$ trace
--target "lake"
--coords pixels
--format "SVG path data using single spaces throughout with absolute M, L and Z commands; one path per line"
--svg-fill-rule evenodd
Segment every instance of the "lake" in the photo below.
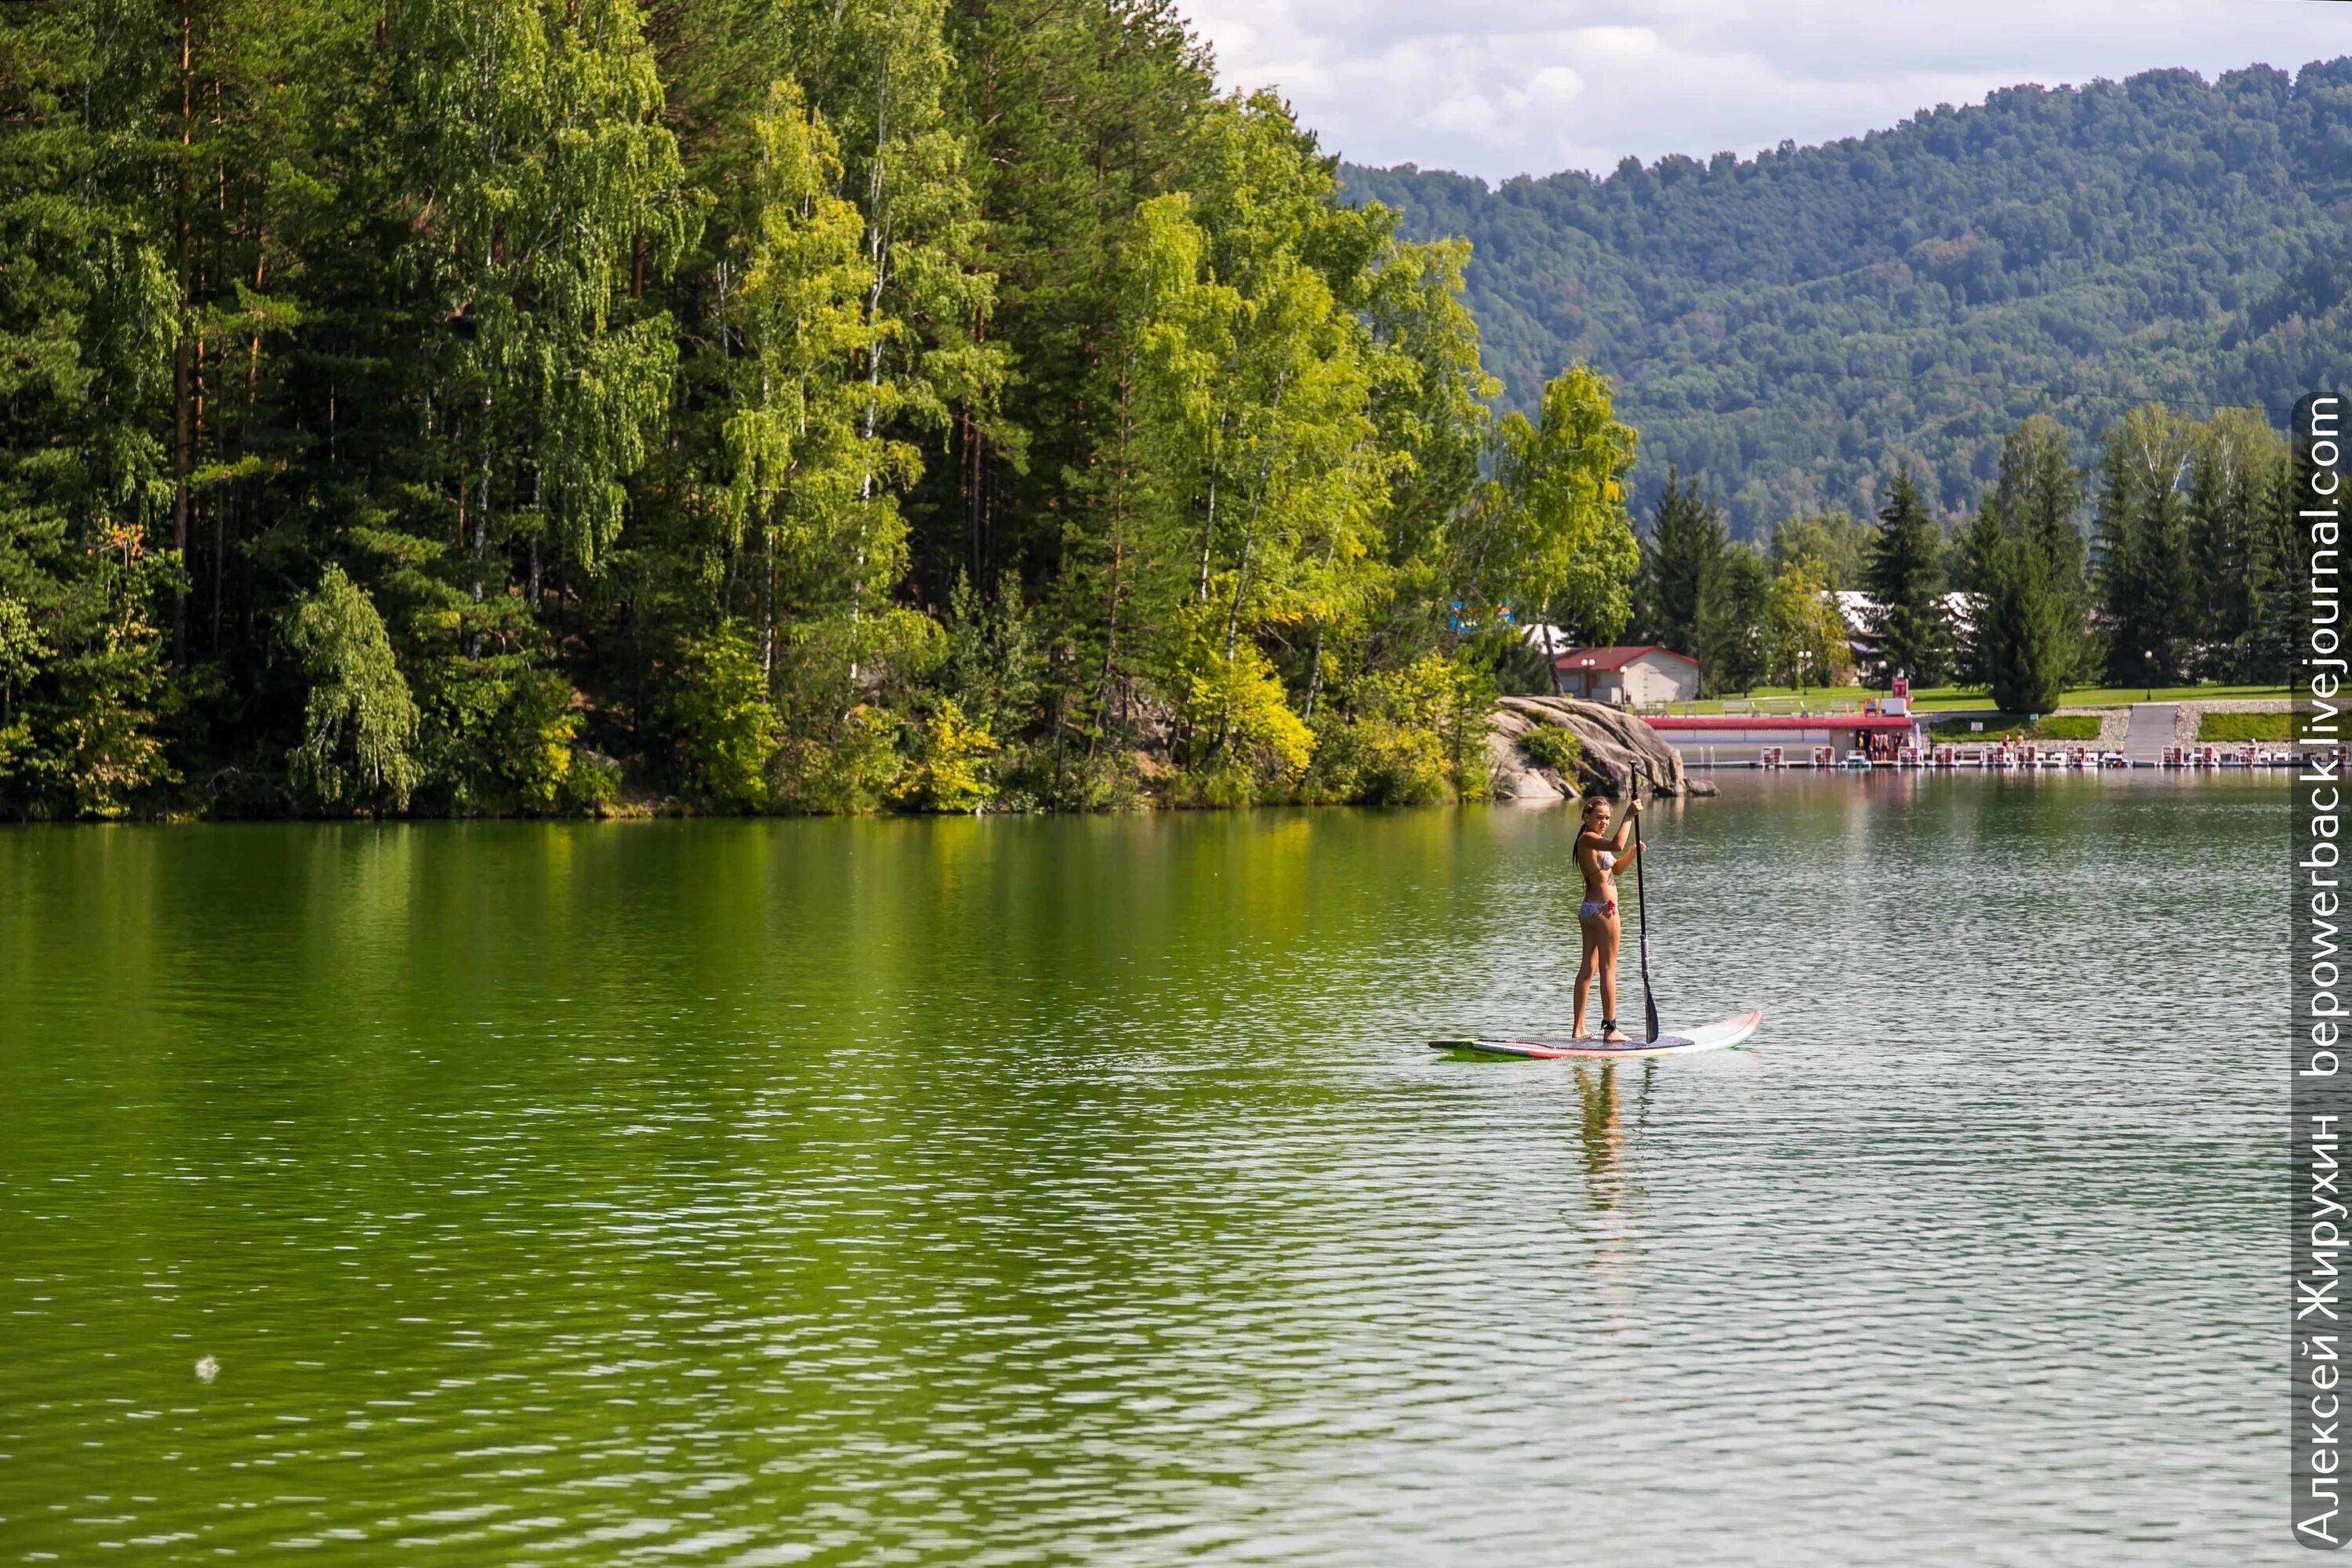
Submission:
M 1570 815 L 1521 808 L 1041 819 L 35 828 L 0 832 L 0 1557 L 192 1563 L 317 1552 L 343 1562 L 832 1563 L 2174 1563 L 2285 1559 L 2282 1253 L 2286 797 L 2283 782 L 2134 774 L 1722 778 L 1723 797 L 1656 807 L 1647 828 L 1654 973 L 1668 1027 L 1764 1008 L 1755 1048 L 1647 1065 L 1457 1061 L 1426 1048 L 1432 1032 L 1565 1026 L 1576 948 Z M 1640 1019 L 1629 904 L 1623 1013 Z

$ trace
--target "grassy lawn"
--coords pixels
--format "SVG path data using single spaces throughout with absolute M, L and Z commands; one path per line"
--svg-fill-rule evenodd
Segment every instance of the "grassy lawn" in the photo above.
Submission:
M 2284 685 L 2206 685 L 2202 686 L 2156 688 L 2153 700 L 2158 701 L 2208 700 L 2248 699 L 2288 699 L 2292 689 Z M 2063 706 L 2099 707 L 2123 706 L 2148 700 L 2145 687 L 2072 689 L 2065 693 Z
M 1998 718 L 1979 721 L 1986 726 L 1981 732 L 1971 731 L 1969 724 L 1980 721 L 1959 717 L 1932 721 L 1929 731 L 1934 740 L 1967 743 L 1987 743 L 2011 741 L 2063 742 L 2084 742 L 2097 739 L 2101 721 L 2095 715 L 2074 715 L 2042 719 L 2029 725 L 2020 715 L 2002 715 Z
M 2271 743 L 2284 742 L 2290 739 L 2293 714 L 2284 712 L 2209 712 L 2201 715 L 2199 742 L 2217 744 L 2252 742 Z
M 2162 701 L 2289 698 L 2291 689 L 2285 686 L 2206 685 L 2157 688 L 2152 700 Z M 1982 689 L 1945 687 L 1913 690 L 1912 709 L 1921 712 L 1989 709 L 1992 706 L 1989 692 Z M 2069 689 L 2063 696 L 2061 707 L 2119 707 L 2149 700 L 2146 688 L 2087 688 Z M 1885 697 L 1885 692 L 1857 687 L 1807 689 L 1802 697 L 1807 709 L 1819 712 L 1833 702 L 1860 704 L 1864 700 Z M 1721 699 L 1675 704 L 1670 710 L 1676 714 L 1717 714 L 1724 710 Z M 1760 706 L 1770 700 L 1797 697 L 1793 688 L 1759 687 L 1745 700 Z

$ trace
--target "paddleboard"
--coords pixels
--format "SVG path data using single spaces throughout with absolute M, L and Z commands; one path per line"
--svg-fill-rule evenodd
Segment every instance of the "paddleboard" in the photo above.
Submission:
M 1740 1045 L 1757 1032 L 1761 1021 L 1761 1011 L 1754 1011 L 1678 1034 L 1663 1034 L 1655 1041 L 1631 1040 L 1622 1044 L 1602 1044 L 1597 1037 L 1588 1040 L 1517 1037 L 1438 1038 L 1429 1042 L 1433 1048 L 1469 1051 L 1486 1055 L 1529 1059 L 1654 1058 L 1688 1054 Z

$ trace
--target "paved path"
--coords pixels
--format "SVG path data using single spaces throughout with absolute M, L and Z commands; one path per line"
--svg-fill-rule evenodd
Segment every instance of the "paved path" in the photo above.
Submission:
M 2134 763 L 2160 763 L 2166 749 L 2175 744 L 2175 704 L 2143 702 L 2130 705 L 2128 729 L 2122 750 L 2125 756 Z

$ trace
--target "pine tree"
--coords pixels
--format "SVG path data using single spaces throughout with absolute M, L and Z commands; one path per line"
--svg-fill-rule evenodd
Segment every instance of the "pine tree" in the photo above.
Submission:
M 2256 623 L 2250 641 L 2250 673 L 2254 679 L 2285 681 L 2294 678 L 2301 656 L 2300 631 L 2309 601 L 2309 550 L 2305 521 L 2299 513 L 2309 505 L 2315 474 L 2308 440 L 2299 433 L 2290 439 L 2285 458 L 2273 468 L 2262 508 L 2253 567 L 2252 598 Z
M 1642 637 L 1706 662 L 1714 656 L 1705 644 L 1701 610 L 1706 587 L 1727 548 L 1727 533 L 1719 510 L 1703 499 L 1696 482 L 1672 469 L 1657 505 L 1644 548 L 1643 572 L 1648 615 Z
M 2194 583 L 2193 668 L 2200 679 L 2249 679 L 2252 668 L 2262 582 L 2266 571 L 2265 514 L 2277 473 L 2286 461 L 2286 443 L 2259 409 L 2223 409 L 2192 433 L 2188 480 L 2188 554 Z
M 2189 457 L 2189 434 L 2181 422 L 2160 404 L 2131 409 L 2103 442 L 2096 519 L 2097 582 L 2108 645 L 2106 675 L 2115 685 L 2168 683 L 2182 677 L 2191 642 L 2196 593 L 2189 551 L 2188 504 L 2180 488 Z
M 2065 433 L 2044 416 L 2021 422 L 2004 439 L 1999 477 L 1960 537 L 1958 552 L 1967 573 L 1958 584 L 1971 598 L 1970 624 L 1965 637 L 1958 637 L 1958 673 L 1964 681 L 2018 683 L 2038 691 L 2050 680 L 2060 689 L 2089 670 L 2088 592 L 2084 569 L 2086 543 L 2075 519 L 2081 508 L 2084 475 L 2068 464 Z M 2028 563 L 2035 584 L 2028 599 L 2018 598 L 2021 563 Z M 2047 619 L 2062 629 L 2053 646 L 2044 623 L 2044 599 L 2050 603 Z M 2029 614 L 2030 626 L 2009 622 L 2011 614 Z M 2017 673 L 2025 667 L 2038 672 L 2029 679 Z
M 2002 533 L 1992 547 L 1981 597 L 1979 641 L 1982 673 L 1996 706 L 2005 712 L 2047 714 L 2058 707 L 2079 643 L 2079 634 L 2069 619 L 2065 600 L 2042 544 L 2023 531 Z
M 1865 672 L 1865 679 L 1883 683 L 1897 674 L 1906 674 L 1916 687 L 1939 684 L 1947 671 L 1952 636 L 1945 605 L 1941 530 L 1928 514 L 1908 466 L 1898 470 L 1889 489 L 1865 576 L 1865 587 L 1873 603 L 1872 629 L 1879 643 L 1880 668 Z

